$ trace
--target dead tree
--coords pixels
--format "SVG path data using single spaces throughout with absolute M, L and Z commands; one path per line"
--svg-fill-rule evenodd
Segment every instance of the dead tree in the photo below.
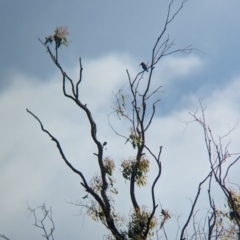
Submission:
M 44 126 L 40 119 L 27 108 L 27 112 L 33 116 L 39 123 L 42 131 L 46 133 L 56 144 L 58 150 L 66 165 L 76 174 L 80 177 L 82 187 L 88 193 L 79 204 L 87 208 L 87 213 L 96 219 L 101 221 L 104 226 L 110 231 L 109 239 L 125 240 L 129 239 L 140 240 L 148 239 L 153 233 L 154 228 L 163 229 L 166 240 L 168 235 L 164 230 L 164 224 L 171 217 L 167 209 L 161 209 L 161 213 L 162 219 L 159 226 L 157 220 L 156 211 L 158 206 L 155 195 L 155 187 L 161 175 L 162 170 L 161 155 L 163 147 L 159 145 L 159 151 L 156 153 L 152 151 L 146 138 L 146 133 L 151 126 L 153 120 L 156 112 L 156 105 L 160 102 L 159 93 L 162 86 L 152 89 L 152 84 L 154 80 L 153 75 L 154 70 L 161 59 L 166 56 L 179 52 L 189 54 L 193 49 L 190 45 L 184 48 L 174 49 L 174 42 L 170 40 L 169 36 L 165 37 L 166 31 L 169 26 L 183 7 L 186 0 L 182 1 L 180 6 L 175 13 L 171 13 L 173 0 L 169 4 L 165 23 L 162 31 L 159 35 L 152 49 L 151 59 L 140 64 L 143 69 L 133 78 L 130 72 L 126 70 L 130 89 L 131 107 L 131 113 L 127 112 L 126 107 L 126 95 L 120 90 L 115 95 L 116 103 L 113 108 L 115 114 L 120 117 L 127 119 L 131 127 L 128 135 L 126 136 L 116 131 L 110 120 L 109 123 L 115 133 L 119 136 L 123 138 L 126 143 L 130 143 L 135 150 L 135 156 L 123 161 L 121 166 L 123 178 L 129 181 L 129 188 L 131 202 L 133 210 L 130 216 L 128 223 L 123 227 L 121 225 L 125 219 L 115 212 L 112 201 L 113 195 L 117 193 L 112 176 L 115 166 L 114 161 L 109 157 L 105 157 L 103 148 L 107 143 L 100 140 L 97 134 L 97 126 L 96 119 L 93 118 L 91 111 L 79 96 L 79 90 L 83 77 L 83 67 L 81 57 L 79 60 L 79 78 L 76 82 L 64 71 L 58 58 L 60 46 L 68 44 L 67 38 L 68 34 L 67 28 L 61 27 L 57 28 L 52 35 L 46 37 L 45 41 L 40 40 L 53 62 L 60 71 L 62 76 L 62 87 L 64 96 L 72 101 L 85 113 L 90 126 L 90 136 L 96 147 L 95 154 L 99 170 L 99 175 L 90 180 L 86 179 L 84 174 L 81 169 L 77 169 L 65 155 L 60 143 Z M 209 159 L 211 166 L 211 170 L 204 180 L 199 183 L 199 187 L 188 218 L 181 230 L 180 239 L 190 239 L 186 231 L 189 224 L 190 220 L 194 218 L 194 211 L 201 190 L 201 186 L 208 181 L 209 185 L 209 202 L 212 210 L 212 214 L 208 222 L 209 229 L 208 234 L 210 240 L 213 235 L 213 230 L 216 225 L 216 218 L 217 210 L 215 209 L 214 202 L 211 197 L 211 179 L 215 178 L 226 197 L 233 214 L 232 215 L 235 222 L 239 227 L 239 206 L 236 206 L 234 195 L 225 185 L 225 179 L 232 165 L 228 168 L 227 172 L 223 177 L 221 169 L 225 155 L 221 155 L 221 149 L 218 149 L 212 138 L 210 131 L 208 132 L 204 121 L 199 120 L 196 115 L 192 114 L 193 118 L 202 125 L 205 135 L 205 139 L 209 155 Z M 150 197 L 152 204 L 151 210 L 139 206 L 138 199 L 135 190 L 136 186 L 144 186 L 147 180 L 147 174 L 150 166 L 154 161 L 157 166 L 158 172 L 154 180 L 151 184 L 151 193 Z M 211 157 L 211 144 L 213 144 L 219 154 L 217 164 Z M 90 205 L 83 203 L 87 196 L 91 199 Z M 72 90 L 66 91 L 66 84 L 70 84 Z

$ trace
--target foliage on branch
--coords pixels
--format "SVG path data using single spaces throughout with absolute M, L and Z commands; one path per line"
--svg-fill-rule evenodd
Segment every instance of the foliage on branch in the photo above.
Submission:
M 55 43 L 55 47 L 58 48 L 62 45 L 66 46 L 67 47 L 68 47 L 68 43 L 67 36 L 69 35 L 67 27 L 59 27 L 57 28 L 56 28 L 53 34 L 54 35 L 49 35 L 49 36 L 45 38 L 45 42 L 44 44 L 46 45 L 50 43 L 51 45 L 53 41 Z
M 148 234 L 149 236 L 153 236 L 154 233 L 153 230 L 156 226 L 157 224 L 157 220 L 154 216 L 151 220 L 150 223 L 148 223 L 151 212 L 148 212 L 146 208 L 147 207 L 142 207 L 142 209 L 137 210 L 139 211 L 134 211 L 130 216 L 130 221 L 128 225 L 128 235 L 129 239 L 138 240 L 145 239 L 144 231 L 145 233 L 149 225 L 150 230 Z
M 118 91 L 114 96 L 116 100 L 113 107 L 111 108 L 115 111 L 112 112 L 115 113 L 119 120 L 121 120 L 121 118 L 128 118 L 128 113 L 126 113 L 126 109 L 128 102 L 129 95 L 125 94 L 124 94 L 123 90 L 123 86 L 122 88 L 118 90 Z
M 147 175 L 146 175 L 149 171 L 150 170 L 149 167 L 150 162 L 149 161 L 146 157 L 147 156 L 142 156 L 140 160 L 138 162 L 136 159 L 132 158 L 123 161 L 121 165 L 122 169 L 122 173 L 123 177 L 127 180 L 130 180 L 133 173 L 134 172 L 136 172 L 136 175 L 135 180 L 136 182 L 139 187 L 146 185 L 147 181 Z
M 230 210 L 229 215 L 229 219 L 235 223 L 236 224 L 240 225 L 240 193 L 233 189 L 229 190 L 230 195 L 230 199 L 228 199 L 227 203 Z

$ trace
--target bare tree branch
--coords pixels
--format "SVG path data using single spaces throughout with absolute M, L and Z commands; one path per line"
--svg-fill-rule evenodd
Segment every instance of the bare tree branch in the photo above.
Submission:
M 5 236 L 0 234 L 0 238 L 4 238 L 6 240 L 11 240 Z
M 182 229 L 180 237 L 180 240 L 184 240 L 185 239 L 184 236 L 186 229 L 189 223 L 192 216 L 197 202 L 201 191 L 201 186 L 205 183 L 207 179 L 211 177 L 211 173 L 209 173 L 205 179 L 201 182 L 200 182 L 198 187 L 198 191 L 196 195 L 195 199 L 191 208 L 191 210 L 189 214 L 188 218 Z

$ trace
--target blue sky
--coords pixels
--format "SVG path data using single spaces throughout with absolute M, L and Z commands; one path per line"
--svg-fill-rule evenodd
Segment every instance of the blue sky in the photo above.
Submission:
M 45 127 L 53 133 L 61 142 L 65 151 L 71 162 L 84 171 L 89 180 L 97 170 L 94 164 L 93 145 L 88 137 L 88 124 L 83 114 L 72 103 L 61 95 L 61 76 L 38 40 L 52 33 L 57 26 L 67 26 L 69 31 L 70 46 L 60 50 L 60 61 L 65 70 L 74 78 L 78 78 L 78 58 L 81 57 L 84 69 L 81 90 L 82 99 L 88 104 L 98 125 L 99 138 L 109 143 L 105 154 L 114 157 L 117 166 L 125 158 L 134 154 L 133 150 L 114 134 L 109 126 L 107 117 L 114 101 L 112 91 L 116 91 L 123 86 L 127 90 L 127 68 L 133 77 L 140 71 L 139 62 L 150 62 L 152 48 L 164 24 L 169 1 L 158 0 L 146 1 L 141 0 L 121 1 L 55 1 L 9 1 L 1 0 L 0 5 L 1 51 L 0 68 L 0 141 L 1 145 L 0 162 L 0 182 L 1 200 L 0 221 L 0 234 L 4 234 L 11 239 L 42 239 L 40 231 L 32 226 L 32 218 L 26 214 L 27 203 L 33 207 L 46 202 L 47 206 L 52 206 L 56 224 L 56 238 L 80 239 L 93 239 L 104 234 L 104 228 L 94 223 L 88 217 L 76 216 L 80 209 L 66 203 L 80 199 L 85 195 L 79 184 L 80 180 L 65 166 L 54 145 L 47 136 L 42 133 L 37 122 L 24 109 L 29 108 L 41 119 Z M 201 130 L 197 124 L 190 124 L 185 131 L 184 121 L 190 121 L 189 110 L 199 109 L 199 98 L 207 106 L 206 117 L 216 136 L 224 134 L 237 123 L 240 115 L 240 49 L 239 45 L 240 39 L 240 2 L 236 0 L 227 1 L 219 0 L 189 0 L 169 28 L 167 32 L 177 48 L 191 45 L 198 50 L 188 55 L 179 53 L 162 59 L 157 66 L 154 75 L 154 84 L 163 86 L 155 122 L 148 136 L 153 149 L 163 144 L 163 174 L 159 186 L 159 198 L 166 208 L 184 214 L 190 205 L 187 198 L 193 198 L 198 182 L 205 176 L 209 169 Z M 230 151 L 239 152 L 239 126 L 226 141 L 231 139 Z M 129 126 L 112 118 L 116 127 L 127 134 Z M 232 180 L 239 183 L 238 164 L 232 173 Z M 143 192 L 139 191 L 143 204 L 148 204 L 149 200 Z M 123 211 L 124 199 L 119 196 L 118 208 Z M 176 10 L 180 5 L 180 1 L 175 0 L 172 11 Z M 126 189 L 127 185 L 119 178 L 120 189 Z M 176 194 L 180 200 L 176 204 Z

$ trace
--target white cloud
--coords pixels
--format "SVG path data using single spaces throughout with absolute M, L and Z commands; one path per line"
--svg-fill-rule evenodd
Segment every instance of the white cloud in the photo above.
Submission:
M 182 58 L 169 57 L 162 60 L 162 63 L 161 60 L 159 66 L 156 71 L 157 78 L 162 80 L 161 81 L 162 85 L 166 86 L 171 85 L 175 83 L 175 81 L 185 81 L 191 74 L 195 74 L 200 71 L 204 67 L 204 63 L 200 59 L 195 56 L 190 56 L 189 54 L 189 56 Z

